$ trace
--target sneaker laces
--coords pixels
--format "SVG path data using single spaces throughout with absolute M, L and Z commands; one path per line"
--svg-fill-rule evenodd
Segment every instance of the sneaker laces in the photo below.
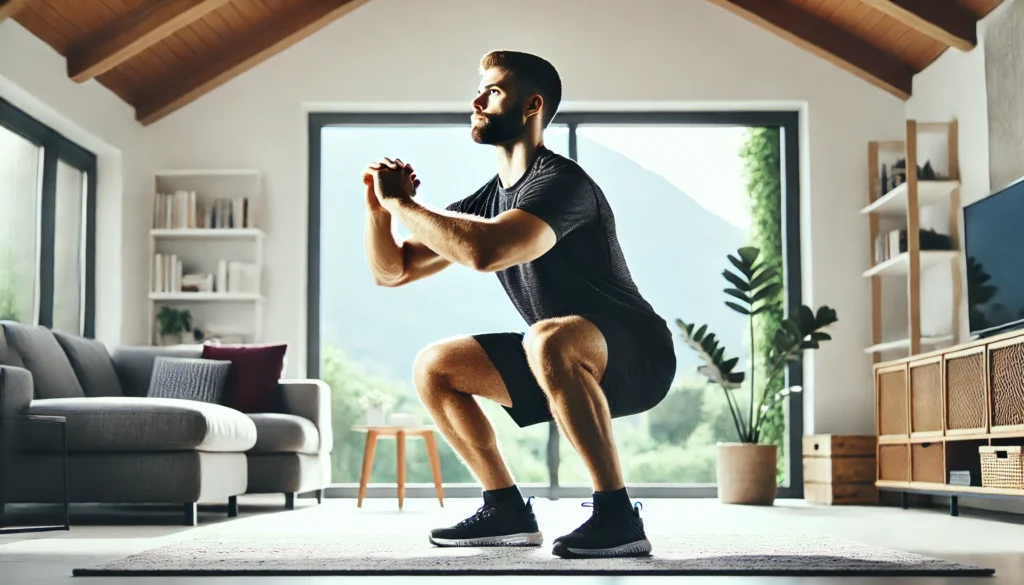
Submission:
M 485 503 L 471 516 L 459 522 L 455 527 L 466 527 L 477 523 L 497 513 L 498 512 L 497 508 Z
M 580 506 L 587 508 L 592 508 L 592 513 L 591 518 L 584 522 L 579 529 L 586 529 L 597 528 L 600 522 L 600 517 L 599 510 L 593 502 L 583 502 Z M 639 516 L 639 512 L 643 507 L 642 502 L 636 501 L 632 507 L 632 509 L 637 516 Z

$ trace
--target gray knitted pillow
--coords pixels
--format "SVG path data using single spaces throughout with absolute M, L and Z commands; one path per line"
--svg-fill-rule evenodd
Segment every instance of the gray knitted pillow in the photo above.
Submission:
M 217 404 L 221 403 L 231 365 L 230 361 L 159 356 L 155 359 L 147 397 L 170 398 L 193 400 Z

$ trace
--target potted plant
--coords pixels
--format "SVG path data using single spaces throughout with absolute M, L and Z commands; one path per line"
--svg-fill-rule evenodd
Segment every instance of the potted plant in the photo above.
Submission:
M 192 316 L 190 311 L 186 309 L 178 309 L 171 307 L 163 307 L 158 313 L 156 317 L 159 327 L 159 331 L 162 345 L 174 345 L 183 343 L 183 335 L 192 332 Z
M 372 388 L 359 398 L 359 404 L 364 409 L 365 415 L 365 424 L 368 426 L 381 426 L 385 424 L 385 410 L 394 405 L 395 401 L 394 397 L 381 391 L 376 388 Z
M 823 305 L 815 312 L 804 304 L 783 320 L 778 330 L 766 332 L 771 341 L 766 364 L 767 371 L 755 378 L 754 360 L 751 361 L 749 379 L 743 371 L 735 371 L 739 357 L 725 358 L 726 351 L 706 325 L 699 326 L 677 319 L 676 323 L 688 345 L 696 351 L 704 363 L 698 371 L 723 390 L 736 427 L 739 442 L 720 442 L 717 446 L 717 488 L 720 501 L 728 503 L 772 505 L 776 494 L 777 445 L 759 443 L 767 414 L 776 403 L 801 390 L 798 386 L 784 388 L 770 396 L 768 390 L 775 381 L 784 378 L 788 365 L 801 362 L 805 350 L 817 349 L 820 343 L 832 338 L 822 330 L 838 321 L 835 310 Z M 754 318 L 770 309 L 778 309 L 780 304 L 775 298 L 782 288 L 777 269 L 758 262 L 760 251 L 757 247 L 744 247 L 727 257 L 737 271 L 725 270 L 722 275 L 732 286 L 723 290 L 732 298 L 725 303 L 732 310 L 749 317 L 751 356 L 756 356 Z M 736 391 L 745 387 L 750 396 L 745 406 L 736 398 Z

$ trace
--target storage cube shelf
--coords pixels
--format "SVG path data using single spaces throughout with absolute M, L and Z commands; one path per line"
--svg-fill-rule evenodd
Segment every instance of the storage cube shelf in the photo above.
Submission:
M 190 310 L 193 316 L 193 326 L 200 329 L 209 337 L 249 343 L 263 341 L 263 313 L 266 299 L 262 292 L 265 232 L 259 227 L 262 215 L 263 179 L 260 171 L 248 169 L 159 170 L 154 176 L 153 209 L 149 232 L 151 267 L 149 301 L 149 343 L 157 344 L 162 341 L 155 317 L 164 306 Z M 185 280 L 186 273 L 194 276 Z
M 1024 487 L 982 486 L 982 450 L 995 446 L 999 452 L 1024 445 L 1024 334 L 1022 330 L 874 365 L 876 429 L 878 446 L 876 486 L 880 489 L 954 496 L 970 495 L 1024 498 Z M 952 471 L 970 472 L 971 485 L 954 485 L 949 477 Z

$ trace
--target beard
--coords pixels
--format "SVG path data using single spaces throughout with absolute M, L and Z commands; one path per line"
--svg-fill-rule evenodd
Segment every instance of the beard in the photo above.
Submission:
M 525 129 L 525 124 L 519 115 L 520 107 L 517 103 L 504 114 L 480 114 L 484 119 L 472 119 L 471 139 L 480 144 L 496 145 L 511 141 L 521 136 Z

